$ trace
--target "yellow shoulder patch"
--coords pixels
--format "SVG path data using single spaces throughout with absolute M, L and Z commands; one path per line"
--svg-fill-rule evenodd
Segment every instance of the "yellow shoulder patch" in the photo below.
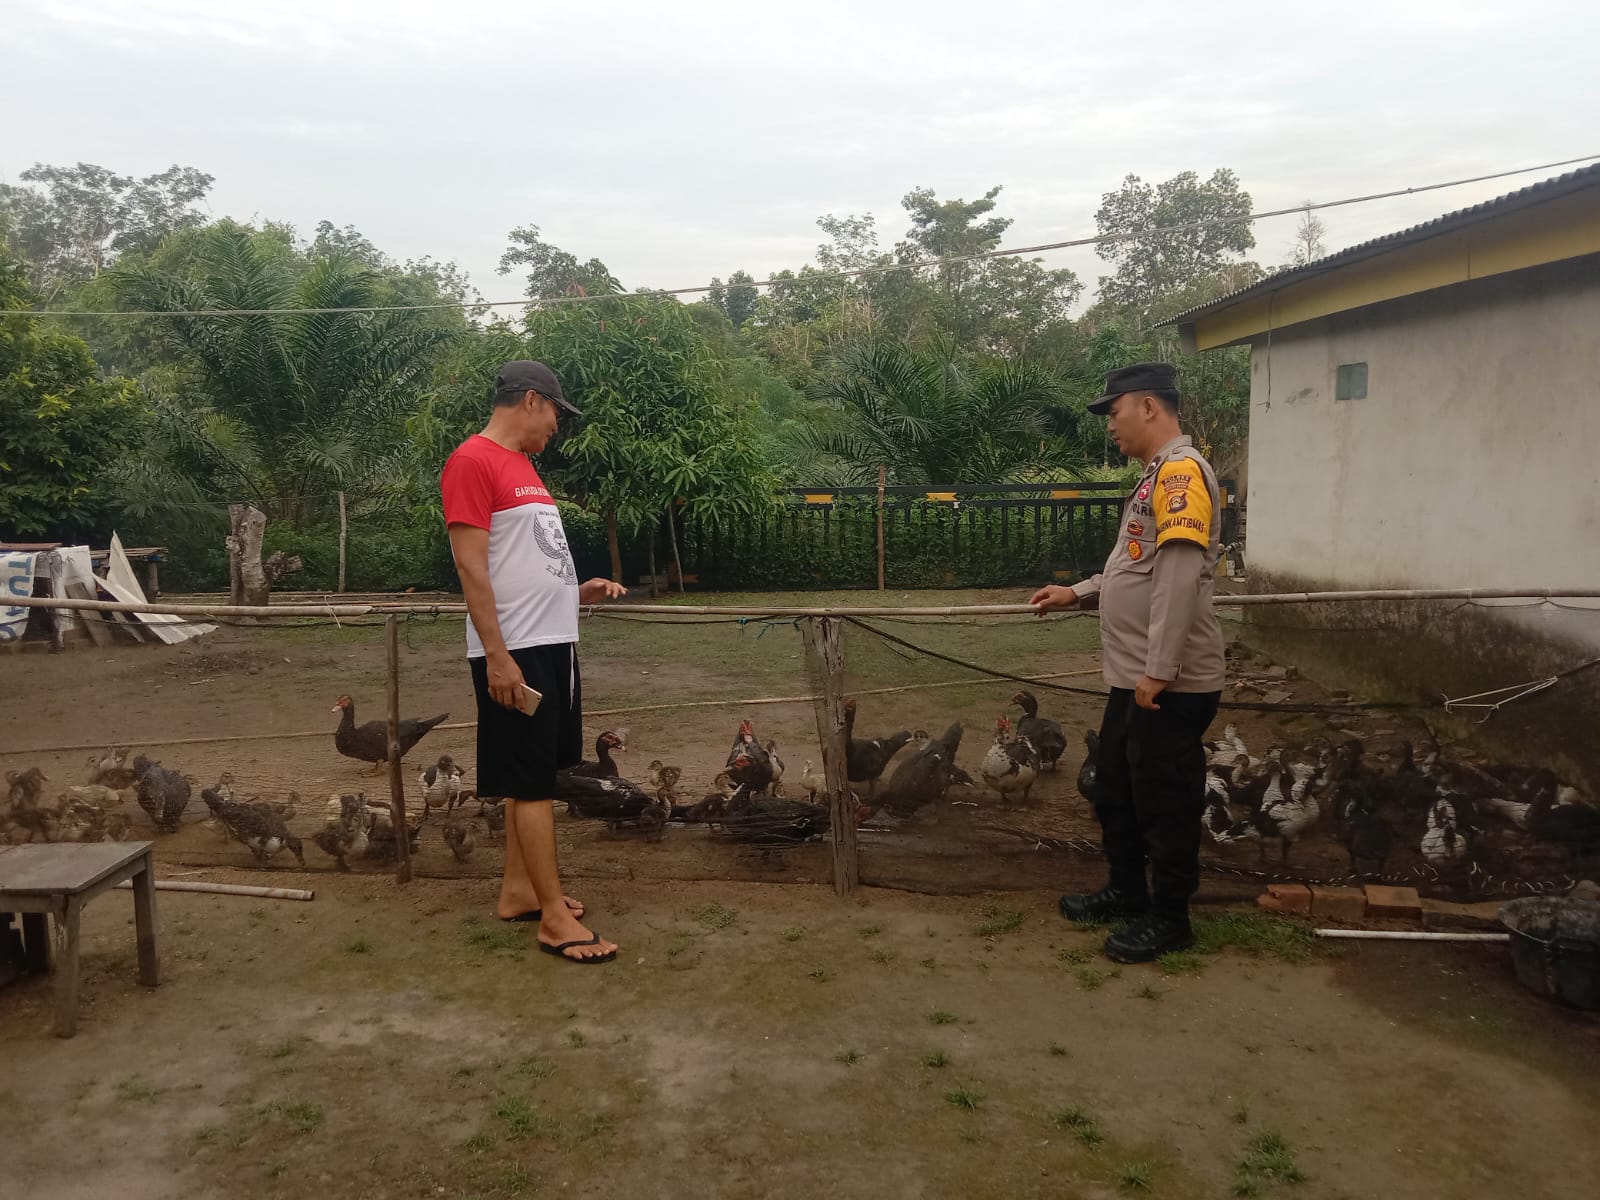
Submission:
M 1151 504 L 1156 523 L 1156 543 L 1158 547 L 1174 540 L 1190 541 L 1205 547 L 1209 545 L 1213 509 L 1211 497 L 1199 467 L 1191 460 L 1180 458 L 1163 463 L 1159 470 Z

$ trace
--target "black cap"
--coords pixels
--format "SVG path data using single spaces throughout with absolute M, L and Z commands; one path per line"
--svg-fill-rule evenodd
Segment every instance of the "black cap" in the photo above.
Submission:
M 1088 405 L 1088 412 L 1097 415 L 1106 415 L 1117 397 L 1128 392 L 1151 391 L 1178 391 L 1177 370 L 1172 364 L 1161 362 L 1135 363 L 1109 372 L 1105 375 L 1105 393 Z
M 496 396 L 510 392 L 535 391 L 548 398 L 568 413 L 579 416 L 584 415 L 564 398 L 560 382 L 553 371 L 543 363 L 529 360 L 516 360 L 504 364 L 499 370 L 495 379 L 494 392 Z

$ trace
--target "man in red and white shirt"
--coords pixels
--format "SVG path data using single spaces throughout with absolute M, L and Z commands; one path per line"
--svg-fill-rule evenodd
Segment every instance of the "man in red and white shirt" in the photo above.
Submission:
M 578 763 L 583 751 L 581 688 L 576 652 L 579 607 L 626 594 L 620 584 L 601 578 L 579 584 L 556 504 L 527 455 L 543 451 L 556 431 L 560 414 L 583 415 L 566 400 L 555 374 L 542 363 L 522 360 L 504 364 L 495 381 L 492 412 L 486 428 L 454 450 L 440 477 L 444 515 L 468 610 L 467 644 L 477 703 L 477 789 L 480 796 L 505 798 L 506 862 L 496 915 L 507 921 L 538 920 L 540 949 L 573 962 L 594 963 L 614 960 L 618 948 L 582 925 L 583 906 L 562 893 L 557 866 L 552 797 L 558 770 Z

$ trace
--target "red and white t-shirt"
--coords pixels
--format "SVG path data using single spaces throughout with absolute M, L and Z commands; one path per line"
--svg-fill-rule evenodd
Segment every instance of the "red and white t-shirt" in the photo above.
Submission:
M 453 452 L 440 476 L 445 524 L 465 524 L 489 531 L 488 566 L 502 635 L 508 649 L 578 641 L 578 579 L 556 504 L 526 454 L 507 449 L 481 435 L 474 435 Z M 469 617 L 467 624 L 468 657 L 484 657 L 484 646 Z

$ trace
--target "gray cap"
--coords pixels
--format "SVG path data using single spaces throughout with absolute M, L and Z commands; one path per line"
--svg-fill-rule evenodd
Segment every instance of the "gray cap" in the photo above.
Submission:
M 566 412 L 579 416 L 584 415 L 565 399 L 560 383 L 554 372 L 545 363 L 529 360 L 515 360 L 504 364 L 499 370 L 495 379 L 494 392 L 496 396 L 510 392 L 535 391 L 548 398 Z

